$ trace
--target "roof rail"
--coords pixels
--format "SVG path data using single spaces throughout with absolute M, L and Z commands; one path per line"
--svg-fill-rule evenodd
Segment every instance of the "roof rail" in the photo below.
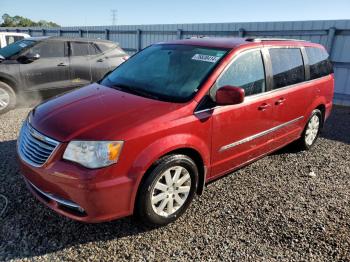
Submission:
M 299 39 L 295 39 L 281 38 L 245 38 L 246 41 L 255 42 L 272 41 L 295 41 L 310 42 L 308 41 Z

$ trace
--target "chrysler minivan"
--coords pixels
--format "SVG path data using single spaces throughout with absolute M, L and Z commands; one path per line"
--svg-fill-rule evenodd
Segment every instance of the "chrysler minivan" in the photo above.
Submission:
M 331 113 L 334 83 L 332 67 L 326 50 L 321 45 L 303 41 L 277 39 L 197 38 L 154 44 L 136 54 L 98 82 L 47 101 L 32 110 L 25 121 L 19 135 L 17 148 L 21 170 L 28 188 L 38 199 L 56 212 L 76 220 L 87 222 L 102 222 L 134 214 L 147 224 L 164 225 L 177 219 L 189 206 L 195 195 L 202 193 L 207 183 L 254 161 L 292 142 L 301 149 L 310 149 L 314 144 L 325 121 Z

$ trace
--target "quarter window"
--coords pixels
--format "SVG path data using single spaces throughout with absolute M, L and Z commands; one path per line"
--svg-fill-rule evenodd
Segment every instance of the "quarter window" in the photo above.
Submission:
M 303 61 L 301 52 L 299 48 L 270 48 L 269 51 L 271 59 L 273 78 L 273 89 L 276 89 L 295 84 L 299 83 L 305 80 L 305 75 Z
M 260 50 L 256 50 L 252 51 L 248 51 L 238 56 L 234 61 L 227 69 L 217 82 L 217 88 L 228 85 L 244 88 L 246 96 L 257 94 L 265 91 L 265 74 L 264 69 L 263 62 Z
M 306 54 L 307 54 L 310 67 L 310 79 L 314 79 L 325 76 L 334 72 L 333 71 L 332 65 L 330 61 L 328 53 L 324 50 L 320 48 L 312 47 L 306 47 Z
M 101 51 L 103 52 L 107 51 L 111 49 L 117 48 L 118 46 L 113 43 L 97 43 L 98 46 Z

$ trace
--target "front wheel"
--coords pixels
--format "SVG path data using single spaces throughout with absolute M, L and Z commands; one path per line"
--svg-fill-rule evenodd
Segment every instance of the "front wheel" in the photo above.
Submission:
M 0 114 L 2 114 L 8 111 L 14 107 L 15 107 L 16 103 L 16 97 L 15 93 L 11 87 L 5 83 L 4 82 L 0 82 Z
M 313 110 L 311 115 L 300 138 L 296 142 L 299 149 L 304 150 L 309 150 L 315 143 L 319 135 L 321 128 L 323 119 L 322 117 L 322 113 L 320 110 L 316 109 L 314 110 Z
M 165 225 L 174 221 L 183 214 L 191 202 L 196 192 L 198 181 L 198 170 L 196 165 L 192 159 L 184 155 L 169 155 L 159 160 L 154 169 L 147 176 L 140 188 L 138 195 L 135 212 L 142 221 L 151 226 L 160 226 Z

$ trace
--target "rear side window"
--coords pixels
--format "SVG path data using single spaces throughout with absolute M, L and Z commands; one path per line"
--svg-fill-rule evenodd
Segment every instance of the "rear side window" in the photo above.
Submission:
M 274 84 L 273 85 L 273 89 L 276 89 L 295 84 L 299 83 L 305 80 L 305 75 L 303 61 L 301 52 L 299 48 L 270 48 L 269 51 L 271 59 L 272 66 L 273 80 Z
M 111 52 L 110 55 L 123 56 L 127 55 L 117 44 L 111 43 L 97 43 L 98 46 L 101 51 L 101 52 L 105 52 L 109 51 Z
M 5 36 L 7 44 L 8 45 L 20 40 L 21 40 L 25 37 L 21 36 Z
M 119 47 L 118 46 L 112 43 L 97 43 L 98 46 L 101 51 L 104 52 L 111 49 L 115 48 Z
M 252 51 L 249 51 L 238 56 L 219 79 L 217 82 L 217 87 L 219 88 L 226 85 L 229 85 L 244 88 L 246 96 L 257 94 L 264 92 L 265 88 L 265 74 L 264 69 L 263 62 L 260 50 L 256 50 Z
M 71 56 L 80 56 L 95 55 L 101 53 L 93 43 L 83 42 L 72 42 L 70 43 L 71 47 Z
M 321 77 L 331 74 L 333 71 L 332 65 L 330 61 L 328 53 L 324 50 L 320 48 L 314 47 L 305 47 L 306 52 L 308 57 L 310 68 L 310 77 L 311 79 L 315 79 Z

